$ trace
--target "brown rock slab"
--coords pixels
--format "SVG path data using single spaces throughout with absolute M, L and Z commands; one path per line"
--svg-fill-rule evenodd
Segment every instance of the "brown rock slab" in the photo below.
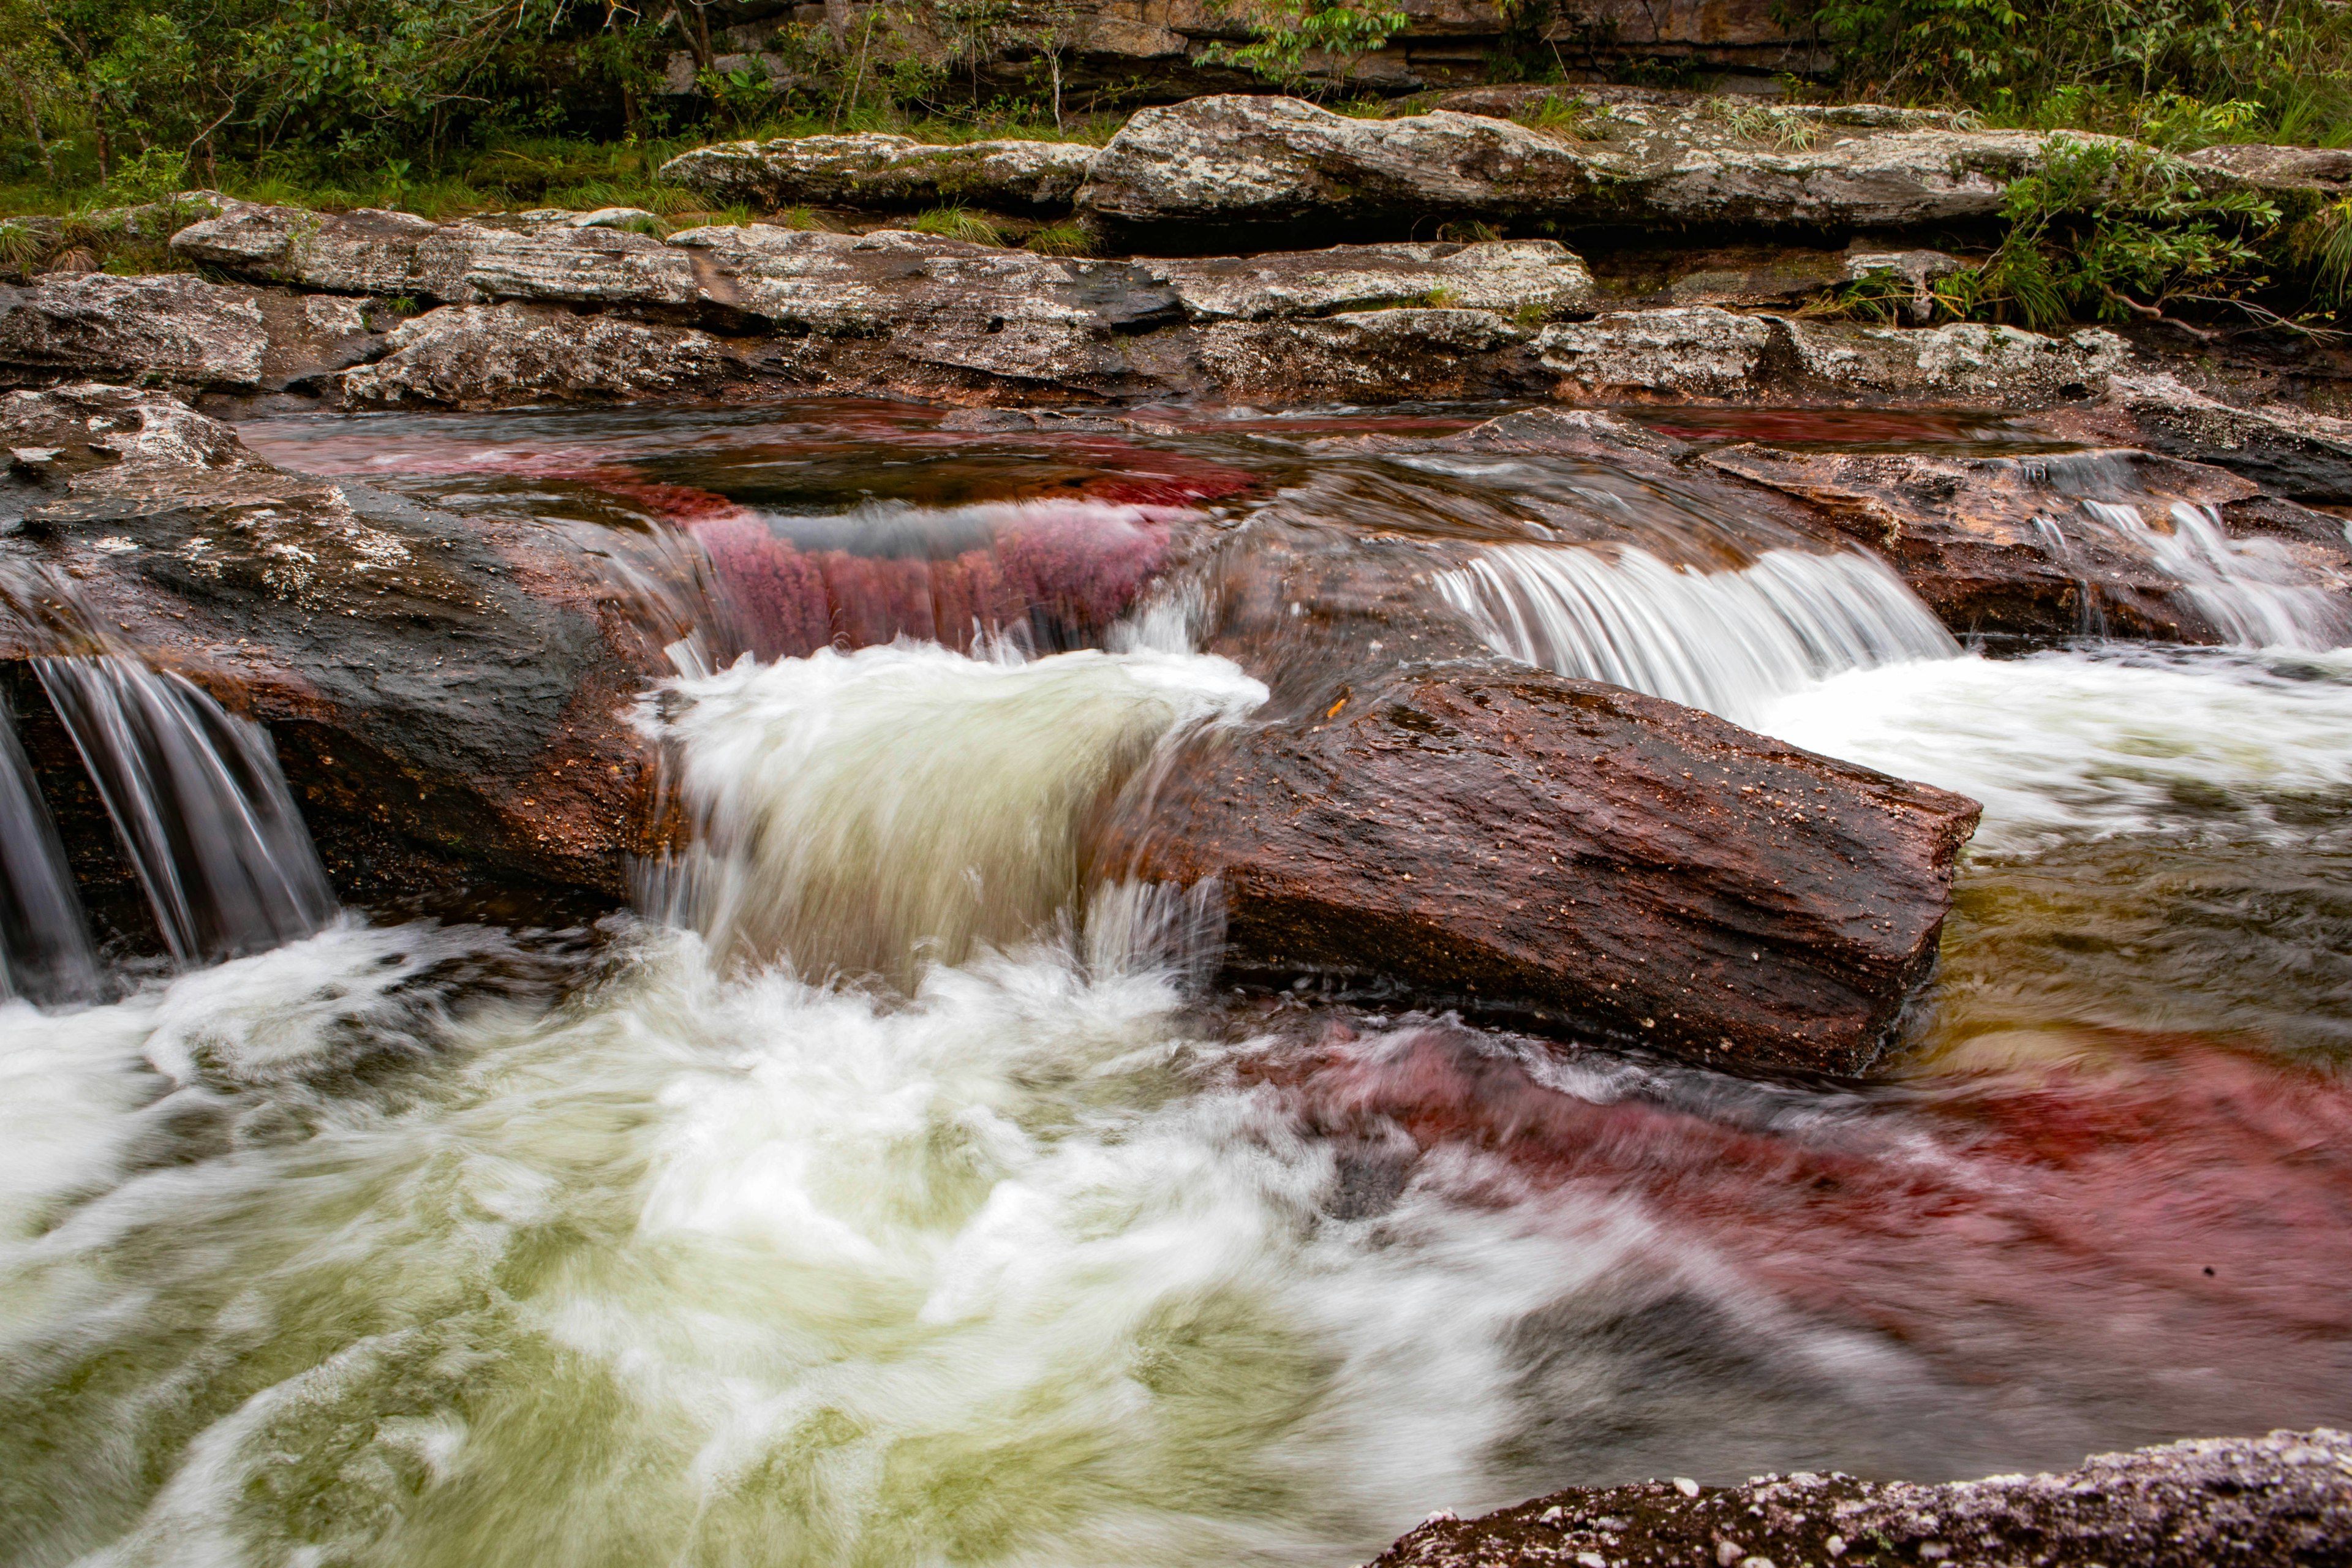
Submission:
M 1703 465 L 1818 507 L 1826 522 L 1878 550 L 1955 632 L 2064 637 L 2089 633 L 2200 643 L 2232 640 L 2179 575 L 2165 567 L 2145 538 L 2107 525 L 2089 503 L 2125 506 L 2145 520 L 2149 537 L 2178 526 L 2166 515 L 2176 501 L 2212 510 L 2230 537 L 2268 536 L 2279 545 L 2281 573 L 2338 594 L 2352 586 L 2352 559 L 2336 520 L 2262 494 L 2252 481 L 2227 470 L 2131 449 L 2090 450 L 2035 457 L 1961 458 L 1923 454 L 1803 454 L 1745 444 L 1706 454 Z
M 1948 899 L 1952 859 L 1979 812 L 1966 798 L 1805 752 L 1681 706 L 1602 685 L 1481 660 L 1401 671 L 1343 694 L 1328 710 L 1245 731 L 1195 755 L 1160 785 L 1148 832 L 1128 850 L 1141 875 L 1184 882 L 1220 878 L 1228 901 L 1230 970 L 1275 980 L 1308 975 L 1427 1005 L 1454 1005 L 1573 1036 L 1634 1044 L 1733 1069 L 1853 1074 L 1870 1066 L 1907 993 L 1931 967 Z
M 626 716 L 647 675 L 664 671 L 658 643 L 577 543 L 546 524 L 442 514 L 379 492 L 285 472 L 254 457 L 227 427 L 161 394 L 86 384 L 0 397 L 0 447 L 53 454 L 37 465 L 16 464 L 0 483 L 0 514 L 22 520 L 0 553 L 19 612 L 0 643 L 0 658 L 18 658 L 114 635 L 266 722 L 339 891 L 360 897 L 449 890 L 481 882 L 623 896 L 625 853 L 638 847 L 648 763 Z

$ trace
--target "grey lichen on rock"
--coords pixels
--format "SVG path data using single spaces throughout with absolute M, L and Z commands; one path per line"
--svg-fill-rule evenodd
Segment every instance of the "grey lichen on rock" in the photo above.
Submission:
M 1473 1521 L 1434 1516 L 1375 1560 L 1380 1568 L 1443 1563 L 1496 1568 L 1598 1563 L 1615 1568 L 1748 1563 L 1903 1563 L 1979 1568 L 2016 1563 L 2116 1568 L 2299 1568 L 2352 1558 L 2352 1436 L 2326 1428 L 2248 1438 L 2200 1439 L 2094 1457 L 2073 1471 L 1944 1484 L 1880 1483 L 1801 1471 L 1717 1488 L 1660 1481 L 1563 1491 Z
M 489 306 L 447 306 L 406 321 L 387 337 L 387 357 L 343 375 L 344 397 L 354 405 L 414 402 L 471 406 L 546 399 L 636 397 L 712 388 L 727 370 L 728 357 L 719 341 L 697 330 L 635 322 L 607 315 L 583 316 L 546 305 L 506 303 Z
M 1006 140 L 930 145 L 902 135 L 862 132 L 719 143 L 682 153 L 661 165 L 658 178 L 716 200 L 755 202 L 780 208 L 796 205 L 910 207 L 956 202 L 993 208 L 1049 208 L 1068 206 L 1097 149 L 1085 143 Z

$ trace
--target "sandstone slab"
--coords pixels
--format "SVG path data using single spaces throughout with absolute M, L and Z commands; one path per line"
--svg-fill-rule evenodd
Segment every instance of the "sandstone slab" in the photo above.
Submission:
M 108 627 L 270 725 L 285 771 L 340 889 L 351 897 L 411 894 L 487 882 L 622 897 L 626 853 L 637 848 L 648 767 L 626 711 L 646 678 L 666 668 L 658 648 L 588 553 L 549 524 L 487 517 L 456 519 L 373 490 L 287 473 L 252 456 L 231 429 L 161 394 L 84 384 L 0 398 L 0 445 L 54 454 L 0 479 L 0 512 L 16 522 L 0 555 L 16 580 L 70 584 L 39 595 L 65 605 L 63 634 L 84 623 Z M 6 658 L 45 651 L 34 626 L 10 627 Z
M 75 276 L 48 276 L 23 288 L 0 287 L 0 370 L 15 379 L 153 378 L 180 384 L 247 386 L 262 382 L 270 341 L 261 310 L 249 292 L 216 285 L 187 274 L 127 278 L 95 273 Z
M 1809 503 L 1832 525 L 1879 550 L 1953 631 L 2061 637 L 2094 634 L 2200 643 L 2262 641 L 2264 613 L 2313 616 L 2312 635 L 2345 615 L 2352 563 L 2337 520 L 2263 495 L 2254 483 L 2229 471 L 2137 450 L 2093 450 L 2028 458 L 1887 454 L 1795 453 L 1740 445 L 1706 455 L 1703 465 Z
M 926 144 L 902 135 L 866 132 L 727 142 L 689 151 L 662 164 L 657 177 L 718 201 L 743 201 L 777 208 L 800 205 L 902 208 L 962 204 L 994 209 L 1062 208 L 1069 205 L 1097 150 L 1084 143 L 1004 140 L 946 145 Z
M 1882 229 L 1962 224 L 1997 216 L 2008 182 L 2033 168 L 2046 141 L 2039 132 L 1965 131 L 1936 117 L 1869 106 L 1759 110 L 1707 99 L 1684 107 L 1600 103 L 1569 132 L 1447 110 L 1392 120 L 1353 120 L 1296 100 L 1232 95 L 1139 110 L 1093 162 L 1076 200 L 1083 212 L 1114 236 L 1206 248 L 1220 228 L 1379 228 L 1448 217 L 1602 226 L 1709 225 Z
M 1227 968 L 1278 980 L 1307 975 L 1420 1005 L 1455 1005 L 1578 1037 L 1627 1043 L 1744 1070 L 1856 1073 L 1871 1064 L 1908 991 L 1928 972 L 1948 904 L 1952 858 L 1978 817 L 1975 802 L 1787 747 L 1690 709 L 1612 687 L 1486 662 L 1410 669 L 1346 690 L 1328 710 L 1266 724 L 1201 752 L 1160 785 L 1150 834 L 1134 860 L 1142 875 L 1188 883 L 1216 877 L 1228 902 Z
M 344 400 L 354 405 L 412 403 L 468 407 L 544 400 L 630 399 L 713 391 L 730 371 L 730 359 L 719 341 L 693 329 L 640 323 L 608 315 L 580 315 L 556 306 L 507 303 L 496 305 L 446 306 L 404 322 L 384 339 L 385 357 L 346 373 L 340 381 Z

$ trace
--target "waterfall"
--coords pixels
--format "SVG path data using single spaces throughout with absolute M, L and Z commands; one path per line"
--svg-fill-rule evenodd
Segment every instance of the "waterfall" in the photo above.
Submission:
M 35 670 L 100 792 L 149 899 L 173 958 L 183 965 L 264 950 L 315 931 L 335 912 L 335 900 L 266 736 L 257 724 L 228 714 L 207 694 L 180 676 L 158 673 L 128 658 L 107 656 L 36 658 Z
M 1196 654 L 1083 650 L 1032 659 L 984 643 L 981 658 L 931 645 L 898 644 L 761 663 L 748 657 L 717 674 L 672 681 L 652 728 L 674 751 L 679 793 L 698 824 L 698 845 L 683 861 L 644 868 L 638 899 L 648 911 L 698 929 L 724 954 L 756 961 L 786 960 L 803 976 L 874 975 L 909 987 L 933 963 L 961 963 L 982 945 L 1004 950 L 1076 913 L 1087 879 L 1086 823 L 1172 738 L 1201 724 L 1241 717 L 1265 700 L 1265 689 L 1225 659 Z M 1099 962 L 1118 968 L 1139 945 L 1161 947 L 1206 918 L 1201 911 L 1097 893 L 1106 928 Z
M 2284 549 L 2272 540 L 2232 540 L 2212 509 L 2182 501 L 2169 505 L 2170 531 L 2150 527 L 2137 506 L 2085 499 L 2078 503 L 2091 519 L 2181 585 L 2182 594 L 2228 642 L 2236 646 L 2318 651 L 2344 645 L 2352 633 L 2352 623 L 2338 595 L 2310 582 Z
M 1834 673 L 1906 660 L 1952 657 L 1958 646 L 1894 572 L 1876 559 L 1855 552 L 1821 554 L 1785 549 L 1768 550 L 1742 569 L 1707 573 L 1673 565 L 1643 550 L 1509 544 L 1490 549 L 1462 569 L 1437 574 L 1436 587 L 1498 653 L 1569 676 L 1604 681 L 1748 721 L 1774 699 Z
M 0 708 L 0 992 L 38 1002 L 62 1002 L 88 998 L 98 991 L 99 965 L 57 828 L 37 785 L 28 761 L 5 708 Z

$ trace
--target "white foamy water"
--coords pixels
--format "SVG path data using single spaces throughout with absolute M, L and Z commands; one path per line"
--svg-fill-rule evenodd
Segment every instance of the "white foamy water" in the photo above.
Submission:
M 2273 539 L 2231 539 L 2218 516 L 2210 508 L 2174 502 L 2161 510 L 2168 527 L 2151 527 L 2137 505 L 2085 500 L 2079 501 L 2084 514 L 2180 584 L 2186 595 L 2228 643 L 2243 647 L 2323 650 L 2341 646 L 2352 636 L 2352 626 L 2340 595 L 2313 582 L 2284 548 Z
M 747 659 L 716 675 L 677 682 L 660 732 L 681 747 L 680 788 L 702 828 L 695 861 L 663 901 L 726 953 L 789 962 L 803 974 L 877 973 L 907 983 L 926 963 L 959 963 L 982 945 L 1010 946 L 1075 907 L 1081 888 L 1084 821 L 1164 744 L 1199 725 L 1240 718 L 1264 702 L 1266 689 L 1223 658 L 1139 647 L 1125 653 L 1083 651 L 1034 659 L 967 658 L 932 645 L 903 644 L 761 664 Z
M 1897 575 L 1873 555 L 1770 550 L 1746 568 L 1708 573 L 1675 566 L 1643 550 L 1515 545 L 1490 549 L 1464 569 L 1436 575 L 1437 588 L 1498 653 L 1565 675 L 1620 685 L 1749 723 L 1777 697 L 1841 671 L 1954 654 L 1958 647 Z
M 691 933 L 637 927 L 596 982 L 560 1003 L 446 984 L 524 962 L 509 939 L 478 931 L 344 926 L 66 1020 L 0 1007 L 0 1553 L 13 1563 L 526 1564 L 937 1562 L 1072 1564 L 1359 1561 L 1438 1503 L 1468 1509 L 1510 1501 L 1564 1459 L 1510 1441 L 1533 1422 L 1628 1384 L 1644 1347 L 1568 1336 L 1530 1369 L 1528 1325 L 1577 1300 L 1605 1319 L 1664 1273 L 1648 1222 L 1610 1200 L 1498 1205 L 1494 1177 L 1455 1165 L 1416 1175 L 1379 1215 L 1334 1218 L 1335 1148 L 1305 1135 L 1276 1094 L 1235 1077 L 1228 1047 L 1188 1035 L 1170 981 L 1148 973 L 1094 978 L 1059 948 L 933 972 L 902 1005 L 765 973 L 722 978 Z M 1904 1384 L 1885 1353 L 1804 1342 L 1751 1306 L 1729 1367 L 1792 1353 L 1821 1380 Z M 1702 1456 L 1748 1420 L 1738 1407 L 1684 1385 L 1633 1419 Z M 1625 1418 L 1572 1439 L 1598 1465 Z
M 2315 813 L 2332 817 L 2352 803 L 2352 655 L 2337 653 L 2269 659 L 2232 651 L 2113 648 L 2097 652 L 2054 652 L 2004 661 L 1972 656 L 1853 671 L 1781 699 L 1759 713 L 1755 727 L 1808 748 L 1969 794 L 1987 806 L 1979 847 L 2016 850 L 2056 836 L 2217 830 L 2305 838 Z

